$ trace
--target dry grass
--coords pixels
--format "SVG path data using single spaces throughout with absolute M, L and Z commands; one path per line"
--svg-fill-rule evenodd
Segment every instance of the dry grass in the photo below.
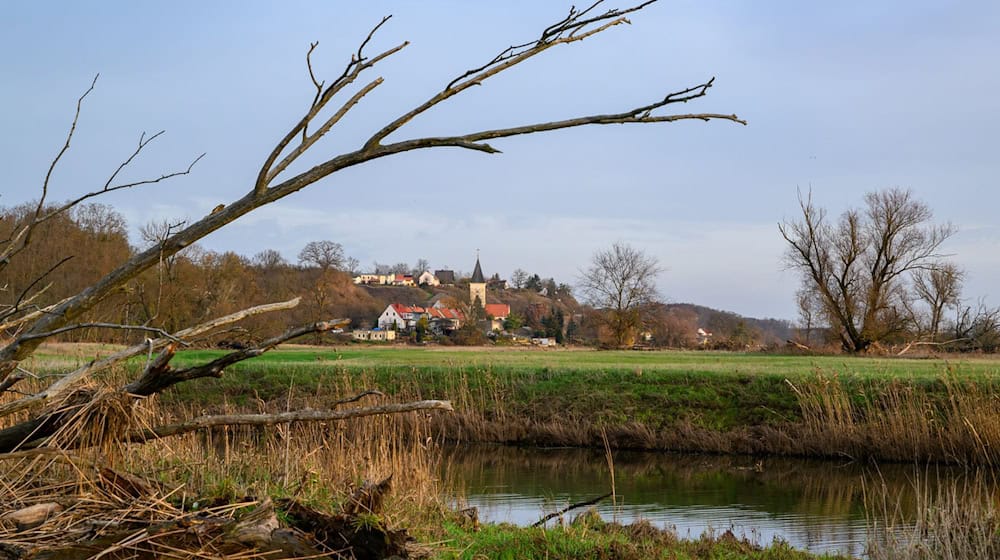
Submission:
M 939 462 L 993 467 L 1000 464 L 1000 397 L 980 384 L 944 374 L 938 379 L 944 388 L 932 392 L 913 385 L 896 382 L 887 383 L 881 391 L 872 391 L 863 396 L 853 395 L 837 377 L 818 375 L 814 382 L 792 385 L 798 396 L 803 418 L 797 429 L 796 437 L 801 453 L 809 455 L 840 455 L 858 459 L 885 459 L 903 462 Z
M 903 504 L 896 494 L 883 485 L 869 489 L 865 505 L 870 515 L 867 553 L 870 560 L 994 560 L 1000 557 L 1000 511 L 996 507 L 997 491 L 995 473 L 979 472 L 961 480 L 936 485 L 926 478 L 914 478 L 916 502 Z M 882 523 L 873 522 L 872 512 L 877 513 Z M 902 513 L 917 511 L 916 517 Z

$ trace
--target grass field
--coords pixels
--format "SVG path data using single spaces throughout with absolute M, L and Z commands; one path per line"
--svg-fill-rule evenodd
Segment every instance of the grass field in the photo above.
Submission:
M 960 357 L 953 359 L 919 359 L 836 356 L 791 356 L 745 353 L 682 351 L 637 352 L 631 351 L 557 350 L 519 349 L 372 347 L 349 346 L 339 349 L 301 347 L 276 350 L 255 360 L 259 363 L 290 365 L 313 364 L 320 367 L 335 365 L 352 369 L 377 368 L 482 368 L 539 371 L 559 369 L 589 371 L 597 370 L 667 372 L 691 374 L 755 375 L 764 374 L 796 377 L 821 371 L 846 375 L 931 378 L 947 371 L 968 375 L 1000 375 L 1000 358 Z M 183 351 L 181 359 L 197 361 L 222 355 L 221 350 Z
M 283 347 L 247 362 L 239 367 L 311 366 L 316 369 L 328 368 L 333 365 L 350 369 L 393 368 L 482 368 L 518 370 L 527 372 L 558 369 L 589 371 L 598 370 L 668 372 L 691 374 L 759 374 L 797 377 L 820 371 L 845 375 L 916 378 L 933 378 L 946 371 L 973 376 L 1000 376 L 1000 357 L 959 356 L 935 359 L 837 356 L 796 356 L 748 353 L 693 351 L 599 351 L 587 349 L 517 349 L 365 346 L 317 347 L 292 345 Z M 95 357 L 114 351 L 111 345 L 68 345 L 43 348 L 36 356 L 41 360 L 83 364 Z M 179 364 L 203 361 L 225 354 L 224 350 L 192 350 L 180 352 L 174 362 Z

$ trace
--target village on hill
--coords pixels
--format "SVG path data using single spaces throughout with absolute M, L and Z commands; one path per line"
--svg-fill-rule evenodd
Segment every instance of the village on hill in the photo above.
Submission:
M 462 305 L 456 297 L 440 293 L 434 295 L 426 305 L 395 301 L 389 304 L 377 319 L 377 327 L 356 329 L 352 333 L 353 339 L 367 341 L 395 341 L 399 333 L 413 333 L 415 339 L 422 342 L 428 334 L 436 336 L 451 335 L 466 325 L 470 330 L 475 329 L 492 338 L 503 337 L 513 342 L 531 343 L 544 346 L 561 342 L 562 324 L 559 325 L 559 335 L 551 338 L 538 336 L 530 327 L 521 327 L 519 320 L 511 321 L 511 306 L 506 303 L 491 303 L 488 298 L 488 288 L 495 290 L 506 290 L 509 284 L 496 275 L 488 281 L 485 277 L 478 256 L 472 275 L 468 280 L 468 305 Z M 383 274 L 360 274 L 353 277 L 354 284 L 407 287 L 434 287 L 457 284 L 454 270 L 441 269 L 433 272 L 427 270 L 418 275 L 393 273 Z
M 564 344 L 595 344 L 607 337 L 591 308 L 578 302 L 570 286 L 517 270 L 509 282 L 496 273 L 486 276 L 478 255 L 471 276 L 464 276 L 451 269 L 413 269 L 409 272 L 390 270 L 352 274 L 354 288 L 363 290 L 380 305 L 377 317 L 357 319 L 349 336 L 356 342 L 394 343 L 403 342 L 457 344 L 465 345 L 490 343 L 552 347 Z M 657 303 L 650 306 L 648 324 L 631 342 L 632 348 L 677 347 L 707 349 L 734 346 L 741 348 L 780 344 L 792 335 L 787 321 L 748 318 L 698 305 L 675 303 Z

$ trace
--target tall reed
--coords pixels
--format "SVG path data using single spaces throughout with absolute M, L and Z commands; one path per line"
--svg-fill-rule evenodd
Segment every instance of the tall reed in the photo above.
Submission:
M 944 374 L 928 386 L 892 381 L 861 387 L 846 382 L 838 377 L 819 374 L 814 380 L 805 383 L 789 384 L 798 397 L 802 416 L 793 433 L 803 454 L 812 455 L 847 456 L 857 459 L 884 459 L 906 462 L 936 462 L 990 466 L 1000 465 L 1000 397 L 983 383 Z
M 919 471 L 913 479 L 916 504 L 902 504 L 897 496 L 883 485 L 877 484 L 866 493 L 866 510 L 869 514 L 869 532 L 866 554 L 872 560 L 994 560 L 1000 557 L 1000 511 L 996 507 L 997 491 L 995 473 L 976 472 L 962 479 L 936 485 L 926 477 L 920 478 Z M 914 517 L 903 512 L 917 512 Z

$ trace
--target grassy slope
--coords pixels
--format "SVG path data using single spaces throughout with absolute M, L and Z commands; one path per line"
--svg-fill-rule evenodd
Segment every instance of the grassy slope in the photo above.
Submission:
M 639 421 L 657 430 L 683 419 L 703 427 L 722 430 L 738 426 L 771 425 L 799 418 L 799 404 L 788 383 L 809 382 L 819 375 L 834 376 L 851 388 L 858 399 L 890 382 L 901 382 L 934 392 L 945 373 L 990 384 L 1000 383 L 1000 359 L 963 358 L 957 360 L 864 358 L 840 356 L 783 356 L 710 352 L 607 352 L 580 350 L 461 349 L 348 346 L 334 349 L 305 347 L 283 348 L 230 368 L 221 379 L 201 380 L 178 387 L 171 397 L 205 406 L 225 400 L 239 404 L 259 397 L 268 400 L 281 398 L 291 385 L 304 395 L 320 392 L 318 388 L 349 383 L 353 388 L 374 386 L 390 394 L 418 394 L 423 398 L 455 399 L 470 407 L 502 406 L 504 410 L 493 412 L 529 416 L 542 420 L 566 416 L 587 416 L 610 422 Z M 183 351 L 175 360 L 175 365 L 199 363 L 223 354 L 220 350 Z M 84 361 L 93 356 L 79 356 L 74 359 Z

